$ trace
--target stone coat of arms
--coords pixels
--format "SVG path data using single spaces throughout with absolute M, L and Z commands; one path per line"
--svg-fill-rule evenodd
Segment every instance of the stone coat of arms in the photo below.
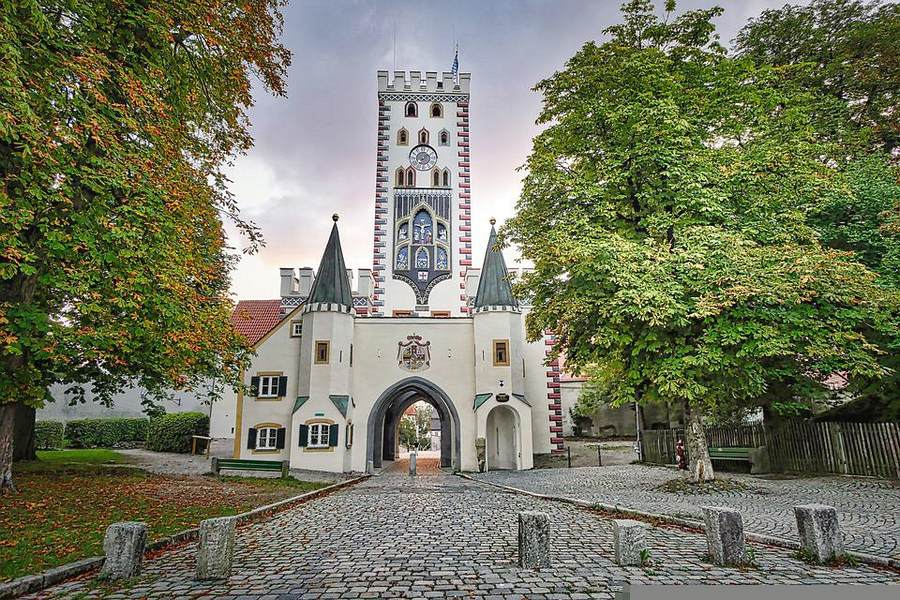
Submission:
M 407 336 L 407 340 L 398 342 L 398 354 L 397 352 L 398 365 L 405 370 L 410 371 L 422 371 L 430 368 L 430 341 L 423 341 L 421 336 L 416 335 L 414 336 Z

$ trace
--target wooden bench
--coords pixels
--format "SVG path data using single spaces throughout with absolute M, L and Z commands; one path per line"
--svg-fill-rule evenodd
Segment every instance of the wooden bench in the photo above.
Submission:
M 764 473 L 769 473 L 769 462 L 767 448 L 763 446 L 758 448 L 750 447 L 734 447 L 730 448 L 712 447 L 708 448 L 710 459 L 716 461 L 745 462 L 749 464 L 751 468 L 751 474 Z
M 287 478 L 289 470 L 289 461 L 283 461 L 258 460 L 248 459 L 228 459 L 213 457 L 211 467 L 214 474 L 218 474 L 223 470 L 259 471 L 276 472 L 280 472 L 282 478 Z

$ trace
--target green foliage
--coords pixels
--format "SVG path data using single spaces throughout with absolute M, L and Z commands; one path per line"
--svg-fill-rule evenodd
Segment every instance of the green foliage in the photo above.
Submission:
M 173 413 L 160 416 L 151 420 L 147 434 L 147 449 L 162 452 L 171 452 L 186 453 L 191 451 L 192 435 L 208 436 L 209 431 L 209 416 L 202 413 L 194 412 L 186 413 Z
M 535 86 L 543 95 L 542 133 L 535 138 L 516 215 L 502 232 L 536 267 L 519 286 L 535 298 L 526 323 L 530 340 L 553 328 L 558 334 L 554 352 L 565 353 L 568 369 L 586 372 L 614 406 L 636 401 L 685 404 L 707 415 L 729 415 L 760 403 L 772 406 L 795 397 L 810 398 L 827 392 L 823 382 L 832 372 L 876 380 L 888 371 L 878 360 L 887 348 L 880 341 L 896 327 L 898 295 L 878 284 L 878 276 L 851 252 L 825 247 L 808 216 L 838 196 L 849 194 L 857 164 L 821 159 L 840 154 L 832 140 L 823 140 L 814 129 L 818 97 L 786 81 L 783 71 L 742 58 L 729 58 L 718 43 L 712 20 L 722 9 L 694 11 L 660 20 L 648 1 L 634 0 L 624 6 L 625 22 L 606 31 L 612 38 L 604 44 L 586 43 L 562 70 Z
M 406 415 L 402 416 L 399 424 L 399 430 L 400 444 L 410 449 L 429 450 L 431 443 L 429 433 L 431 429 L 431 417 L 432 415 L 430 407 L 417 406 L 414 415 Z
M 36 421 L 35 426 L 35 448 L 40 450 L 59 449 L 63 447 L 65 424 L 59 421 L 42 420 L 44 421 Z
M 147 439 L 148 420 L 143 418 L 98 418 L 67 421 L 65 429 L 65 436 L 68 447 L 75 448 L 107 448 L 126 443 L 143 442 Z

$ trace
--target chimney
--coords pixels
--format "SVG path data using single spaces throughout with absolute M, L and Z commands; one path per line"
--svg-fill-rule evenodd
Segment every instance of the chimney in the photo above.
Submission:
M 299 270 L 299 285 L 298 294 L 304 298 L 309 296 L 314 279 L 314 273 L 312 267 L 301 267 Z
M 374 280 L 371 269 L 360 268 L 358 274 L 358 295 L 364 297 L 369 298 L 371 295 L 374 288 Z
M 293 268 L 280 268 L 280 295 L 283 297 L 290 296 L 296 293 L 296 282 L 295 273 Z

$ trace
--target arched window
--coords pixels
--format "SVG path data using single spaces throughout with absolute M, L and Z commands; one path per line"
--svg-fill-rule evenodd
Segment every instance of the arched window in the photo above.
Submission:
M 406 117 L 417 117 L 418 115 L 417 106 L 415 102 L 408 102 L 405 106 L 404 113 Z
M 440 145 L 444 146 L 448 146 L 449 144 L 449 132 L 445 130 L 442 130 L 439 135 L 439 141 Z
M 408 131 L 404 128 L 398 131 L 397 138 L 397 145 L 408 145 Z
M 442 176 L 442 184 L 445 188 L 450 186 L 450 173 L 448 169 L 444 169 Z
M 406 187 L 415 187 L 415 170 L 411 167 L 409 167 L 406 172 Z
M 437 168 L 432 171 L 432 187 L 439 187 L 441 181 L 440 172 Z
M 398 168 L 396 171 L 396 187 L 403 187 L 405 184 L 405 172 L 403 168 Z
M 428 144 L 430 138 L 428 130 L 424 128 L 418 133 L 419 144 Z
M 433 103 L 430 108 L 430 113 L 431 117 L 442 117 L 443 115 L 442 105 L 439 103 Z

